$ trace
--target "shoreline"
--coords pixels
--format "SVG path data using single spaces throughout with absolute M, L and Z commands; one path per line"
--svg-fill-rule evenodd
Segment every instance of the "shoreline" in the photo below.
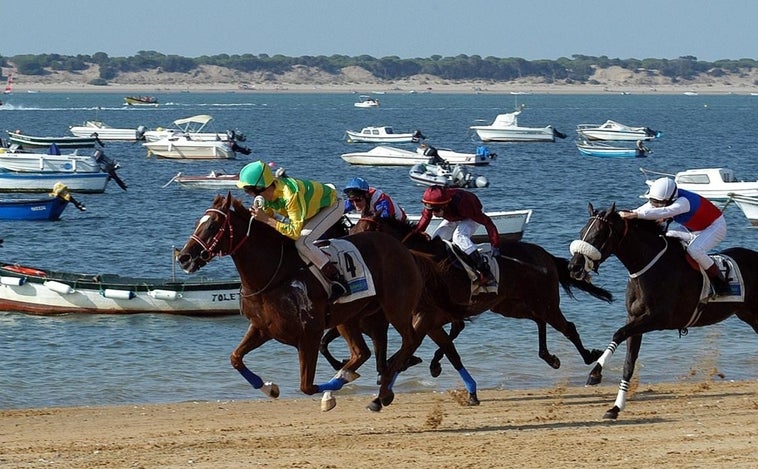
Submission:
M 139 94 L 197 92 L 208 93 L 336 93 L 377 95 L 386 94 L 433 93 L 454 94 L 505 94 L 518 95 L 541 94 L 599 94 L 672 95 L 690 93 L 697 93 L 693 96 L 706 95 L 754 95 L 758 93 L 758 87 L 742 85 L 737 86 L 719 85 L 688 85 L 684 86 L 666 85 L 654 87 L 635 85 L 561 85 L 499 83 L 495 84 L 484 84 L 472 82 L 450 84 L 446 83 L 363 83 L 339 84 L 294 84 L 288 83 L 248 85 L 244 88 L 236 84 L 186 84 L 112 84 L 105 86 L 97 86 L 80 83 L 26 83 L 17 81 L 14 85 L 14 92 L 6 96 L 6 101 L 16 94 L 40 92 L 75 93 L 114 93 Z
M 205 468 L 262 466 L 267 467 L 367 467 L 392 463 L 405 467 L 507 467 L 521 465 L 552 468 L 601 467 L 618 464 L 620 459 L 638 468 L 751 467 L 758 465 L 758 454 L 753 450 L 758 381 L 704 381 L 643 385 L 633 383 L 628 404 L 617 421 L 602 419 L 603 414 L 613 403 L 618 386 L 610 385 L 523 390 L 484 390 L 479 392 L 480 407 L 460 406 L 462 391 L 439 393 L 398 393 L 392 405 L 375 414 L 364 409 L 371 396 L 337 396 L 337 408 L 325 413 L 319 410 L 319 396 L 278 400 L 252 400 L 118 406 L 49 408 L 0 411 L 2 452 L 0 464 L 20 468 L 50 465 L 61 468 L 88 467 L 182 467 Z

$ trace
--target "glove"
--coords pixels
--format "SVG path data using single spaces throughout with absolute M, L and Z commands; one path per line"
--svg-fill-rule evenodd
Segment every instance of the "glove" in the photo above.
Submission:
M 491 250 L 491 255 L 494 257 L 499 257 L 500 255 L 500 249 L 496 247 L 493 247 Z

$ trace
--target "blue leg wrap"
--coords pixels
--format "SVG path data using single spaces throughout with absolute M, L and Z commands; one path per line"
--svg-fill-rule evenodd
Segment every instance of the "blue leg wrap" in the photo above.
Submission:
M 317 387 L 318 392 L 331 391 L 336 391 L 341 389 L 347 382 L 345 379 L 335 377 L 326 383 L 318 386 Z
M 257 375 L 248 369 L 244 365 L 242 369 L 238 370 L 241 375 L 256 389 L 260 389 L 264 384 L 261 378 Z
M 477 386 L 475 381 L 464 367 L 459 370 L 459 374 L 462 379 L 467 390 L 471 394 L 476 393 Z

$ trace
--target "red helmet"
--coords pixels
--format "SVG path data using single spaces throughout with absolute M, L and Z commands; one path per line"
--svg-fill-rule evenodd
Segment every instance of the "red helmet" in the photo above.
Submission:
M 434 185 L 425 190 L 422 199 L 423 204 L 428 208 L 431 206 L 442 206 L 448 204 L 451 200 L 451 196 L 448 190 L 442 186 Z

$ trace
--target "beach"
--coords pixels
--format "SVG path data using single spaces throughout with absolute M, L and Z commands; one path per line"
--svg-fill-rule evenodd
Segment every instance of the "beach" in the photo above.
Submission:
M 614 403 L 616 385 L 525 390 L 481 390 L 479 407 L 460 406 L 461 390 L 444 393 L 397 394 L 394 403 L 376 414 L 365 409 L 370 396 L 337 397 L 337 408 L 321 413 L 318 396 L 279 400 L 260 398 L 247 401 L 203 402 L 131 406 L 55 408 L 0 411 L 0 467 L 113 468 L 202 468 L 273 467 L 316 468 L 367 467 L 440 468 L 541 467 L 560 468 L 624 466 L 638 468 L 745 468 L 758 466 L 755 425 L 758 408 L 758 381 L 705 381 L 644 385 L 634 391 L 617 421 L 602 419 L 603 413 Z

